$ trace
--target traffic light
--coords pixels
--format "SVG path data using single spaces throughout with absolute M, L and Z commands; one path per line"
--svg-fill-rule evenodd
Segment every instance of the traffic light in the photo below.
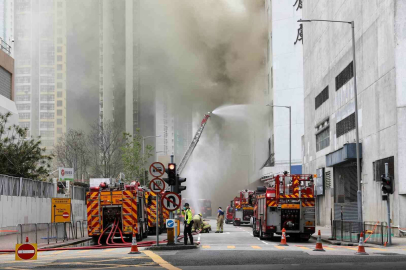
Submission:
M 382 191 L 386 194 L 393 194 L 394 190 L 393 185 L 393 178 L 390 176 L 381 175 L 382 187 Z
M 168 178 L 163 178 L 164 181 L 169 185 L 174 186 L 176 183 L 176 164 L 174 163 L 169 163 L 167 169 L 165 170 L 166 174 L 167 172 Z
M 183 191 L 186 190 L 186 186 L 184 186 L 180 185 L 184 182 L 186 182 L 186 178 L 181 178 L 177 173 L 176 177 L 176 181 L 175 185 L 174 190 L 175 193 L 179 194 Z

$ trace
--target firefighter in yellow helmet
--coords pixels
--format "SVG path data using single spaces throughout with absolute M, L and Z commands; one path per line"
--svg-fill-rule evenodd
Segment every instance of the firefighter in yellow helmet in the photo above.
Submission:
M 193 245 L 193 237 L 191 232 L 193 224 L 193 219 L 191 211 L 188 203 L 185 203 L 183 210 L 184 216 L 184 244 L 187 245 L 187 237 L 189 236 L 191 244 Z

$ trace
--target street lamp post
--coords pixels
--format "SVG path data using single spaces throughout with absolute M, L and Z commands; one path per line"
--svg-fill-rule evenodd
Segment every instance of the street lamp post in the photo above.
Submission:
M 291 156 L 291 148 L 292 150 L 291 143 L 291 111 L 291 106 L 286 106 L 272 105 L 268 104 L 267 106 L 273 107 L 277 107 L 288 108 L 289 110 L 289 171 L 290 175 L 292 173 Z
M 362 200 L 361 181 L 360 160 L 359 137 L 358 111 L 357 92 L 356 69 L 356 65 L 355 34 L 355 26 L 354 21 L 347 21 L 325 20 L 304 20 L 301 19 L 297 22 L 321 22 L 342 23 L 351 25 L 352 33 L 352 40 L 353 62 L 354 88 L 355 115 L 356 139 L 356 152 L 357 174 L 357 179 L 358 187 L 357 194 L 358 216 L 358 220 L 361 224 L 363 219 L 362 216 Z M 360 225 L 360 233 L 362 229 Z

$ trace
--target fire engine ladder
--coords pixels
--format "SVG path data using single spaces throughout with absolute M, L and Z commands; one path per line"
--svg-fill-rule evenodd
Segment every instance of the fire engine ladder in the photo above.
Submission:
M 181 174 L 194 150 L 201 136 L 208 119 L 211 115 L 211 112 L 210 112 L 206 114 L 205 114 L 200 127 L 196 133 L 188 149 L 182 159 L 178 167 L 177 172 L 179 174 Z

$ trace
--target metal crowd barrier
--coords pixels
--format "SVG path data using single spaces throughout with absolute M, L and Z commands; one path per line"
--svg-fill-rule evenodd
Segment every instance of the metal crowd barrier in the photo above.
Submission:
M 24 224 L 20 224 L 16 226 L 17 244 L 25 243 L 27 236 L 31 243 L 46 244 L 54 243 L 63 242 L 70 240 L 82 238 L 87 236 L 87 220 L 82 220 L 75 223 L 68 222 L 62 223 L 46 223 Z
M 360 228 L 364 233 L 364 241 L 367 243 L 372 243 L 382 245 L 387 241 L 388 235 L 388 227 L 386 222 L 363 222 L 363 223 L 351 221 L 337 220 L 333 220 L 332 238 L 340 241 L 357 243 L 359 240 L 359 234 Z

